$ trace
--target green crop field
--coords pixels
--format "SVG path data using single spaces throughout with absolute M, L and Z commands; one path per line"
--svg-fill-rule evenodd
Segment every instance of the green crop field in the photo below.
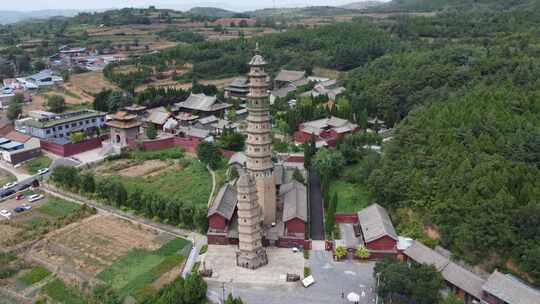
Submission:
M 28 286 L 32 285 L 38 282 L 39 282 L 51 274 L 51 272 L 45 268 L 40 266 L 32 269 L 28 272 L 19 278 L 18 280 Z
M 183 239 L 174 239 L 165 244 L 159 250 L 151 251 L 136 249 L 132 250 L 125 256 L 119 259 L 109 267 L 97 275 L 97 278 L 111 285 L 120 295 L 123 298 L 129 295 L 137 295 L 142 298 L 142 295 L 151 293 L 149 285 L 165 273 L 180 265 L 184 260 L 190 248 L 188 241 Z
M 65 285 L 61 280 L 57 279 L 49 283 L 43 288 L 43 292 L 49 296 L 55 303 L 70 304 L 85 304 L 86 302 L 80 292 L 73 288 Z
M 39 213 L 55 218 L 60 218 L 66 216 L 70 214 L 80 207 L 79 205 L 60 199 L 52 197 L 47 203 L 36 209 Z
M 138 189 L 144 189 L 144 192 L 153 193 L 160 193 L 181 202 L 186 206 L 206 206 L 212 187 L 212 179 L 209 173 L 203 164 L 195 160 L 188 161 L 186 167 L 180 170 L 168 170 L 156 176 L 140 177 L 122 177 L 122 181 L 126 187 L 126 190 L 130 193 Z

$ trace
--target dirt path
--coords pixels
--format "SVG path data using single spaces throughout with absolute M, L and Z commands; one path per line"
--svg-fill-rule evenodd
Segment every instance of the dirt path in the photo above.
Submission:
M 217 184 L 216 183 L 216 175 L 214 171 L 208 166 L 207 165 L 207 170 L 208 170 L 212 177 L 212 190 L 208 200 L 208 208 L 210 208 L 212 204 L 213 199 Z

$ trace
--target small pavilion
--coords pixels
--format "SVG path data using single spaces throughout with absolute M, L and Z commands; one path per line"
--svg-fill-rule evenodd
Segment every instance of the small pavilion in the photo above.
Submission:
M 111 120 L 106 123 L 110 130 L 111 143 L 116 146 L 120 147 L 121 149 L 127 147 L 130 141 L 138 139 L 140 133 L 140 129 L 141 123 L 138 119 L 136 115 L 132 114 L 122 111 L 121 111 L 114 114 Z

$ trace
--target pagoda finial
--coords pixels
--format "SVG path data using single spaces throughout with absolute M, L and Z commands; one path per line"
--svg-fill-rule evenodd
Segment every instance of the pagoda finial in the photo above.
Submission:
M 256 42 L 255 54 L 259 54 L 260 51 L 259 46 L 259 42 Z

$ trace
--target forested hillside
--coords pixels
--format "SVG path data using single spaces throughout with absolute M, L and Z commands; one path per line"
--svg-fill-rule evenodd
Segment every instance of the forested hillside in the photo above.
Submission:
M 389 3 L 373 9 L 375 10 L 392 11 L 408 11 L 412 12 L 425 11 L 435 11 L 452 9 L 456 9 L 469 11 L 474 10 L 488 10 L 497 11 L 509 9 L 530 9 L 534 7 L 538 7 L 537 1 L 533 0 L 464 0 L 393 0 Z

